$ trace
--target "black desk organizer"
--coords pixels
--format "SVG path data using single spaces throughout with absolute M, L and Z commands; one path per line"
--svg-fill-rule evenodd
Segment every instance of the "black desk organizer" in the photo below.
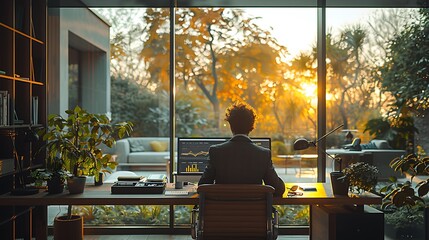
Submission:
M 114 194 L 161 194 L 164 192 L 166 184 L 165 182 L 142 182 L 124 181 L 120 181 L 115 183 L 115 184 L 111 186 L 111 193 Z

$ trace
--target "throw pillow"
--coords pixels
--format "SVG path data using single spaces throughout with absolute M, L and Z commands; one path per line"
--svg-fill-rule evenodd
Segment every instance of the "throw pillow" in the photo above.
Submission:
M 370 142 L 366 144 L 361 144 L 362 149 L 377 149 L 376 145 L 374 144 L 376 143 Z
M 167 150 L 168 146 L 168 142 L 152 141 L 151 143 L 150 141 L 150 145 L 153 151 L 158 152 L 163 152 Z
M 143 146 L 144 140 L 142 139 L 128 139 L 130 146 L 130 152 L 143 152 L 145 151 L 145 147 Z
M 375 144 L 378 150 L 379 149 L 391 149 L 391 148 L 389 144 L 386 140 L 374 139 L 370 141 Z

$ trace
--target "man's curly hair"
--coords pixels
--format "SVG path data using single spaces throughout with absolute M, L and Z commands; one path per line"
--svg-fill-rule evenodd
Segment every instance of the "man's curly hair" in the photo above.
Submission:
M 225 120 L 229 122 L 231 130 L 234 134 L 247 134 L 251 132 L 255 127 L 255 123 L 257 119 L 257 114 L 253 107 L 248 104 L 244 102 L 236 102 L 226 109 Z

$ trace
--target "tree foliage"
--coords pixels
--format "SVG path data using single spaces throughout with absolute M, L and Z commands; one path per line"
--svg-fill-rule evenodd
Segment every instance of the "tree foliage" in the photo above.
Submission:
M 414 21 L 406 25 L 404 29 L 390 42 L 386 63 L 380 69 L 383 80 L 383 90 L 392 93 L 395 99 L 391 110 L 400 113 L 404 113 L 404 108 L 408 108 L 418 114 L 423 112 L 429 108 L 429 25 L 429 9 L 420 9 L 419 14 Z
M 254 106 L 258 106 L 261 110 L 271 102 L 261 94 L 262 83 L 269 80 L 277 80 L 279 73 L 280 54 L 285 53 L 286 49 L 276 42 L 271 34 L 254 23 L 254 18 L 245 16 L 242 10 L 217 8 L 181 8 L 176 11 L 176 78 L 178 93 L 191 94 L 197 98 L 208 102 L 212 107 L 211 122 L 214 128 L 219 128 L 221 116 L 221 102 L 230 102 L 238 100 L 243 100 Z M 156 74 L 161 81 L 168 82 L 168 59 L 166 59 L 169 42 L 166 39 L 165 34 L 169 35 L 169 29 L 164 29 L 168 21 L 165 9 L 148 9 L 146 18 L 149 28 L 149 35 L 142 52 L 149 72 Z

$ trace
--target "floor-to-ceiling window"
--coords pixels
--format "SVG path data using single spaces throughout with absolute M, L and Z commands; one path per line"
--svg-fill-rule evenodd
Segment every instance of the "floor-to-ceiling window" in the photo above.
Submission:
M 234 101 L 243 100 L 255 107 L 259 114 L 259 121 L 252 137 L 271 137 L 273 162 L 283 180 L 289 182 L 317 182 L 317 172 L 326 173 L 326 169 L 316 167 L 320 159 L 315 148 L 295 152 L 292 145 L 295 139 L 302 137 L 312 140 L 321 135 L 318 131 L 317 89 L 318 73 L 317 23 L 318 9 L 314 6 L 305 8 L 235 8 L 211 8 L 179 7 L 175 9 L 175 75 L 171 78 L 170 8 L 103 8 L 94 10 L 111 24 L 110 45 L 111 112 L 113 121 L 131 121 L 135 124 L 133 137 L 153 137 L 145 151 L 151 151 L 152 145 L 162 145 L 160 151 L 165 153 L 165 162 L 171 157 L 170 141 L 176 141 L 174 137 L 227 137 L 232 135 L 222 118 L 225 108 Z M 363 133 L 365 121 L 382 113 L 381 109 L 387 102 L 387 97 L 381 93 L 376 81 L 372 76 L 375 64 L 382 64 L 384 46 L 393 32 L 388 32 L 383 36 L 379 36 L 380 29 L 386 29 L 381 24 L 380 13 L 391 14 L 386 9 L 326 8 L 326 129 L 330 130 L 343 123 L 346 132 L 338 131 L 327 138 L 327 148 L 340 147 L 343 143 L 345 134 L 349 132 L 368 141 L 369 135 Z M 141 222 L 133 220 L 125 223 L 139 224 L 166 225 L 170 219 L 164 217 L 170 210 L 160 207 L 119 206 L 95 211 L 89 208 L 91 214 L 98 212 L 104 216 L 104 221 L 94 218 L 93 224 L 124 224 L 125 219 L 109 223 L 115 212 L 127 212 L 127 220 L 145 216 Z M 308 209 L 299 207 L 283 207 L 282 225 L 308 225 Z M 162 172 L 168 174 L 166 163 L 153 166 L 145 166 L 137 159 L 119 169 L 144 174 L 151 172 Z M 188 207 L 177 209 L 176 223 L 189 223 Z M 171 135 L 172 110 L 175 114 L 175 133 Z M 174 109 L 170 105 L 172 95 L 175 99 Z M 170 89 L 171 80 L 175 82 L 175 89 Z M 331 163 L 328 159 L 326 164 L 329 172 Z

